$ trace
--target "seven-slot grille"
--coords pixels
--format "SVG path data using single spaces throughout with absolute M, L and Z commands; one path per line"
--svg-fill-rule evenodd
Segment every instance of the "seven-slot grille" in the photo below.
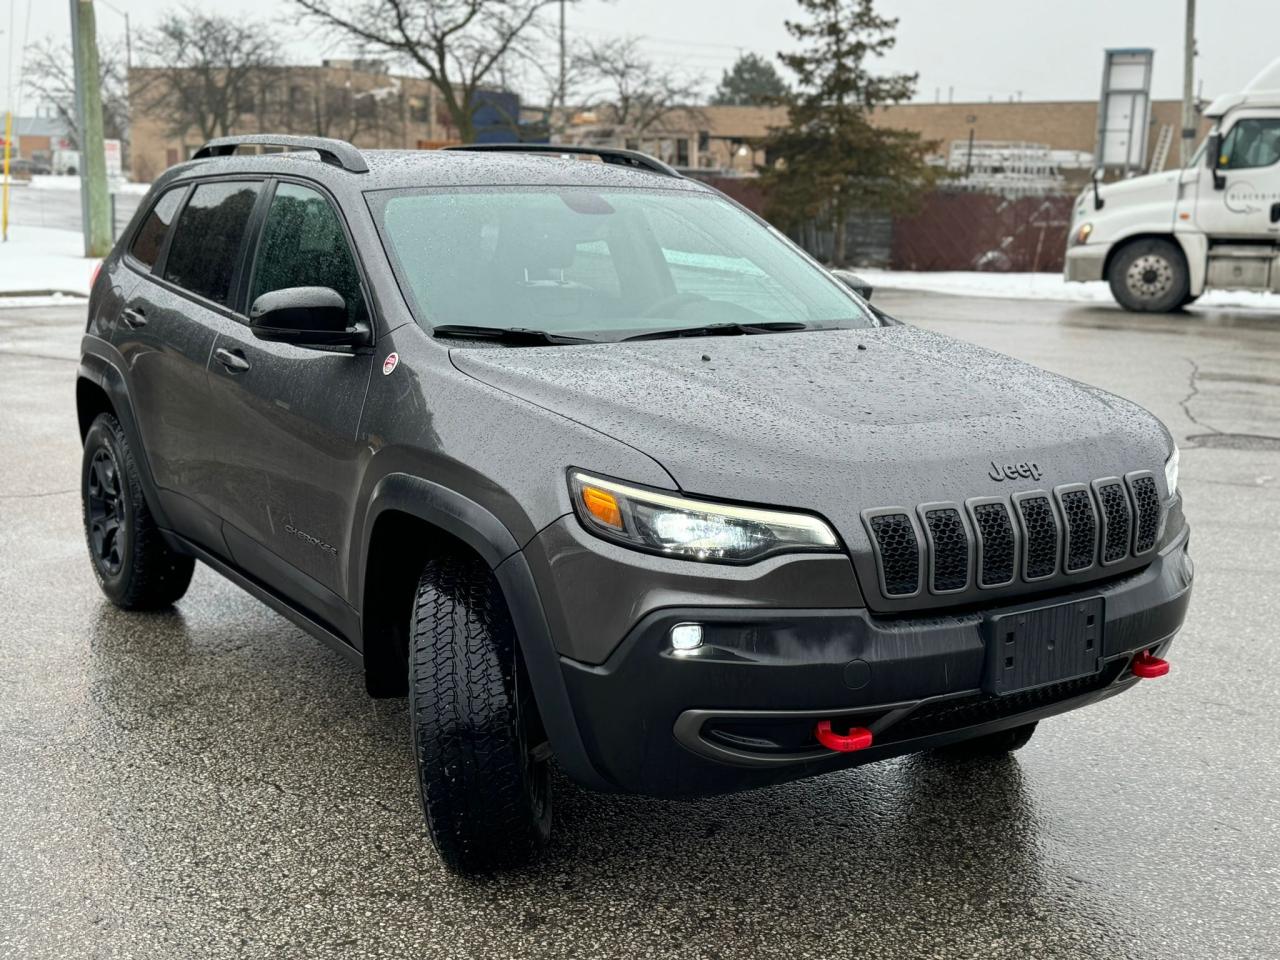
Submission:
M 917 509 L 918 524 L 907 509 L 888 508 L 867 512 L 864 517 L 873 542 L 882 592 L 891 599 L 913 596 L 924 587 L 932 594 L 958 593 L 974 583 L 983 589 L 1049 579 L 1058 574 L 1079 574 L 1100 564 L 1108 566 L 1155 549 L 1163 517 L 1158 487 L 1152 474 L 1140 472 L 1083 484 L 1064 485 L 1051 492 L 1039 490 L 1015 494 L 1012 498 L 985 497 L 958 504 L 923 504 Z

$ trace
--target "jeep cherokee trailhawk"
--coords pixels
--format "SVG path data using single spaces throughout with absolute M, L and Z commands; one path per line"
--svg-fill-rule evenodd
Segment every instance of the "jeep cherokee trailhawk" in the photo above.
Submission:
M 621 150 L 539 147 L 364 153 L 341 141 L 268 135 L 215 140 L 160 178 L 94 282 L 77 384 L 85 526 L 94 569 L 108 599 L 127 609 L 163 607 L 183 596 L 197 558 L 361 665 L 373 696 L 408 695 L 421 796 L 431 839 L 453 869 L 482 869 L 532 854 L 550 835 L 550 760 L 586 787 L 673 796 L 734 790 L 837 770 L 922 749 L 1000 752 L 1024 745 L 1039 720 L 1108 697 L 1169 669 L 1162 658 L 1185 615 L 1193 575 L 1177 484 L 1178 454 L 1165 427 L 1135 404 L 999 355 L 893 321 L 868 303 L 855 277 L 827 272 L 776 230 L 722 195 L 651 158 Z

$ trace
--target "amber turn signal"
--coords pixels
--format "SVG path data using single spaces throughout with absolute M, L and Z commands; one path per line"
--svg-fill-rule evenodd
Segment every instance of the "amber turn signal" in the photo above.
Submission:
M 581 496 L 583 504 L 588 513 L 601 523 L 619 530 L 623 528 L 621 513 L 616 497 L 610 493 L 595 487 L 585 486 L 581 490 Z

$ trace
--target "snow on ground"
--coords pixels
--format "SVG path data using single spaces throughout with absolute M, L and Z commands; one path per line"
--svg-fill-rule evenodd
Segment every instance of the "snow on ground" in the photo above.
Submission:
M 44 175 L 35 175 L 30 178 L 29 185 L 31 189 L 62 190 L 73 190 L 78 191 L 80 187 L 80 176 Z M 110 187 L 110 192 L 143 195 L 151 188 L 149 183 L 118 182 Z
M 1050 300 L 1095 303 L 1115 303 L 1106 282 L 1066 283 L 1061 274 L 1033 273 L 948 272 L 912 272 L 857 268 L 853 271 L 876 288 L 918 291 L 964 296 L 1004 299 Z M 1280 294 L 1239 291 L 1210 291 L 1196 301 L 1196 306 L 1261 309 L 1280 313 Z
M 91 279 L 98 260 L 84 257 L 82 235 L 76 231 L 17 225 L 10 225 L 8 242 L 0 244 L 0 306 L 32 305 L 30 294 L 88 295 Z M 44 303 L 50 302 L 47 297 L 35 302 Z M 29 295 L 15 298 L 14 293 Z

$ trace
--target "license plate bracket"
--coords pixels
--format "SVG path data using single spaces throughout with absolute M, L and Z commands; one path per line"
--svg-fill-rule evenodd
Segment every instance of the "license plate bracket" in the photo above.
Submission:
M 986 692 L 1002 696 L 1045 685 L 1091 675 L 1100 671 L 1103 640 L 1103 597 L 1096 597 L 1014 612 L 991 615 L 984 622 L 986 645 L 984 688 Z

